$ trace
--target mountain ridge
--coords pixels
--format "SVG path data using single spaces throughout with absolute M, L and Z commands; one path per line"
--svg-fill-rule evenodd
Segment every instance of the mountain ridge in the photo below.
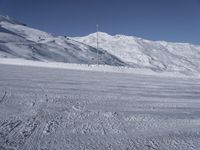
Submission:
M 144 39 L 139 37 L 122 35 L 123 34 L 110 35 L 104 32 L 98 32 L 99 40 L 99 49 L 96 48 L 97 37 L 97 33 L 92 33 L 86 36 L 80 37 L 70 37 L 56 36 L 40 30 L 32 28 L 13 20 L 8 17 L 4 17 L 0 16 L 0 57 L 29 59 L 30 60 L 71 63 L 86 64 L 102 64 L 118 66 L 126 66 L 138 68 L 150 69 L 159 72 L 170 72 L 195 73 L 200 73 L 200 45 L 196 45 L 187 43 L 178 43 L 162 41 L 153 41 Z
M 113 36 L 103 32 L 99 32 L 99 47 L 106 50 L 110 53 L 116 56 L 122 60 L 130 65 L 133 65 L 134 67 L 149 68 L 156 71 L 169 71 L 192 72 L 200 73 L 200 45 L 196 45 L 188 43 L 178 43 L 162 41 L 153 41 L 140 38 L 139 37 L 122 35 L 118 34 Z M 87 44 L 95 47 L 96 43 L 96 33 L 93 33 L 86 36 L 80 37 L 72 37 L 73 39 Z
M 119 59 L 113 55 L 109 54 L 106 50 L 98 50 L 93 47 L 65 37 L 59 36 L 55 36 L 51 34 L 32 28 L 22 25 L 24 24 L 19 24 L 6 17 L 2 17 L 0 21 L 0 57 L 18 58 L 41 61 L 46 61 L 61 62 L 70 63 L 91 64 L 95 64 L 97 63 L 102 64 L 122 66 L 127 65 Z M 99 58 L 97 58 L 97 53 L 98 51 Z

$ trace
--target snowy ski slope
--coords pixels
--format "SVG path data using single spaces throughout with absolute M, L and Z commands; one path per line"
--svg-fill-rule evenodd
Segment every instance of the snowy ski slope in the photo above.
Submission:
M 83 149 L 92 150 L 96 149 L 101 150 L 106 149 L 125 150 L 129 149 L 142 150 L 195 150 L 200 149 L 200 104 L 199 100 L 200 94 L 200 83 L 199 79 L 191 78 L 157 77 L 150 75 L 144 75 L 111 73 L 84 71 L 38 67 L 6 65 L 0 65 L 1 70 L 0 79 L 0 150 L 64 150 L 68 149 L 72 150 Z

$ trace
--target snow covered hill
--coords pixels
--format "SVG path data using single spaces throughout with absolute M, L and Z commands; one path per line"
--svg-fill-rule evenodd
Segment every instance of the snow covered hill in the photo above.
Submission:
M 58 36 L 54 36 L 48 33 L 28 27 L 26 25 L 13 20 L 8 17 L 0 16 L 0 58 L 19 58 L 31 60 L 58 62 L 76 63 L 83 64 L 96 64 L 97 62 L 100 64 L 114 65 L 121 66 L 126 65 L 116 57 L 110 54 L 104 50 L 98 50 L 98 60 L 97 57 L 97 49 L 82 43 L 73 40 L 66 37 Z
M 136 37 L 120 35 L 112 36 L 106 33 L 99 32 L 99 50 L 96 49 L 96 33 L 94 33 L 84 37 L 78 37 L 68 38 L 70 37 L 57 36 L 35 29 L 29 27 L 24 24 L 9 18 L 0 15 L 0 58 L 17 58 L 49 62 L 62 62 L 66 63 L 89 64 L 102 64 L 118 66 L 126 66 L 144 69 L 149 69 L 160 72 L 179 72 L 189 74 L 200 74 L 200 46 L 186 43 L 174 43 L 162 41 L 151 41 Z
M 154 41 L 146 40 L 141 38 L 130 36 L 118 35 L 112 36 L 106 33 L 99 32 L 99 47 L 106 50 L 110 53 L 121 59 L 121 60 L 138 68 L 149 68 L 156 71 L 175 71 L 189 73 L 200 73 L 200 46 L 186 43 L 174 43 L 162 41 Z M 73 39 L 91 46 L 96 46 L 96 33 L 94 33 L 84 37 L 74 37 Z

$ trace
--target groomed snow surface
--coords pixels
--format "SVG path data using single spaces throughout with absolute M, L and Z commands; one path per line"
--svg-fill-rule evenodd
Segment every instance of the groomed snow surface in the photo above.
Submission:
M 22 66 L 20 65 L 27 66 L 41 67 L 54 68 L 66 69 L 77 70 L 91 71 L 104 72 L 123 73 L 139 74 L 146 75 L 162 76 L 171 77 L 175 77 L 194 78 L 199 78 L 199 74 L 186 73 L 174 72 L 156 72 L 150 69 L 144 68 L 134 68 L 126 66 L 115 66 L 105 65 L 87 64 L 77 64 L 71 63 L 53 62 L 45 62 L 28 60 L 15 58 L 0 58 L 0 64 L 17 65 Z
M 158 76 L 147 74 L 124 73 L 104 72 L 99 71 L 73 70 L 68 67 L 57 69 L 53 67 L 49 68 L 40 65 L 36 67 L 32 65 L 27 66 L 13 65 L 6 65 L 5 61 L 0 66 L 0 150 L 85 150 L 182 150 L 195 150 L 200 149 L 200 91 L 200 80 L 197 78 L 172 77 L 168 76 Z

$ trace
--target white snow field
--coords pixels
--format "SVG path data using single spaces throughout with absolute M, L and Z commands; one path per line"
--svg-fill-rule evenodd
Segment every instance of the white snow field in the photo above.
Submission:
M 200 149 L 200 82 L 199 78 L 187 78 L 169 77 L 128 73 L 115 73 L 78 70 L 49 68 L 41 67 L 12 65 L 0 64 L 0 150 L 101 150 L 196 150 Z
M 180 72 L 156 72 L 150 69 L 146 68 L 134 68 L 126 66 L 115 66 L 105 65 L 89 64 L 91 65 L 85 64 L 76 64 L 72 63 L 54 62 L 43 62 L 39 61 L 27 60 L 15 58 L 0 58 L 0 64 L 16 65 L 21 66 L 21 65 L 25 66 L 42 67 L 52 68 L 69 69 L 73 70 L 92 71 L 103 72 L 120 73 L 124 73 L 148 75 L 161 76 L 170 77 L 189 78 L 198 78 L 200 77 L 199 74 L 195 74 L 189 73 L 185 74 Z

